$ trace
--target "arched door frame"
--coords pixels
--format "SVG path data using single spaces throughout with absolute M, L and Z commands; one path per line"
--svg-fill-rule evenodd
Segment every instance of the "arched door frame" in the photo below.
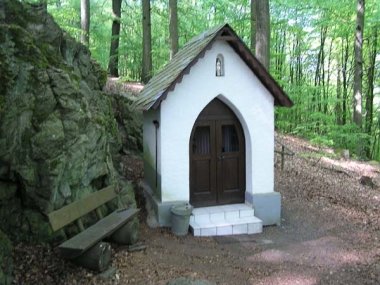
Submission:
M 191 133 L 189 144 L 190 180 L 189 178 L 190 202 L 195 206 L 206 206 L 235 203 L 241 203 L 245 201 L 246 177 L 246 153 L 245 155 L 246 141 L 243 126 L 233 110 L 219 98 L 215 98 L 208 103 L 200 113 L 194 123 Z M 202 141 L 203 147 L 201 147 L 200 141 Z

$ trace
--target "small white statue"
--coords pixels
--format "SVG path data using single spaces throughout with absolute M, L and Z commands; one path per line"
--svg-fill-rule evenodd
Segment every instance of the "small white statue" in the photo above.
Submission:
M 221 76 L 223 75 L 222 68 L 222 63 L 220 58 L 217 58 L 216 61 L 216 76 Z

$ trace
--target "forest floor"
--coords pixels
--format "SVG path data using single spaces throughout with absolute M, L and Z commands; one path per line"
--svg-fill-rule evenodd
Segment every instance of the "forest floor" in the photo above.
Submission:
M 197 279 L 204 279 L 217 284 L 233 285 L 238 284 L 308 285 L 317 284 L 380 284 L 380 198 L 379 177 L 380 169 L 377 164 L 336 158 L 332 150 L 314 147 L 304 140 L 289 136 L 277 136 L 277 140 L 285 144 L 295 155 L 286 157 L 284 170 L 280 170 L 279 156 L 277 155 L 275 178 L 275 189 L 282 194 L 282 225 L 265 227 L 262 234 L 205 238 L 194 237 L 190 235 L 180 238 L 175 236 L 166 228 L 149 229 L 144 221 L 144 210 L 141 219 L 141 241 L 147 246 L 145 250 L 130 253 L 124 247 L 114 248 L 113 265 L 118 271 L 112 280 L 103 280 L 92 272 L 77 267 L 60 259 L 57 250 L 46 246 L 17 245 L 15 251 L 15 284 L 147 284 L 164 285 L 170 280 L 182 276 Z M 127 160 L 129 163 L 127 176 L 131 179 L 137 180 L 141 178 L 142 168 L 141 158 L 130 155 Z M 364 175 L 372 178 L 373 185 L 363 185 L 359 179 Z

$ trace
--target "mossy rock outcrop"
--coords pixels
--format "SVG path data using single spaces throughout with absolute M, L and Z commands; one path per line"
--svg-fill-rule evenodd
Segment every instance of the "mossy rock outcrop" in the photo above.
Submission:
M 62 31 L 52 18 L 41 6 L 26 5 L 17 1 L 5 0 L 0 3 L 0 199 L 0 227 L 13 241 L 26 240 L 49 240 L 52 234 L 46 218 L 46 214 L 82 197 L 87 194 L 111 184 L 119 184 L 124 190 L 125 203 L 130 205 L 135 203 L 132 189 L 127 182 L 121 182 L 120 176 L 114 166 L 115 155 L 121 147 L 121 141 L 110 98 L 101 91 L 106 80 L 106 73 L 91 59 L 89 50 Z
M 112 94 L 108 93 L 112 100 L 113 111 L 118 125 L 119 134 L 120 134 L 123 146 L 123 148 L 136 152 L 143 152 L 143 132 L 142 134 L 143 116 L 142 111 L 137 109 L 134 105 L 134 101 L 125 96 L 118 94 Z
M 12 283 L 12 272 L 13 268 L 12 251 L 12 246 L 11 242 L 5 234 L 0 230 L 0 284 L 9 285 Z

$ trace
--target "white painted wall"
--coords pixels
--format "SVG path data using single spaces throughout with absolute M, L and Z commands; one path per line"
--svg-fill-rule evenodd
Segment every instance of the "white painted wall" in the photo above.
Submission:
M 246 191 L 250 193 L 265 193 L 272 192 L 274 187 L 273 167 L 274 151 L 274 98 L 260 82 L 252 72 L 228 44 L 222 41 L 217 41 L 209 51 L 192 67 L 190 71 L 161 104 L 160 120 L 160 154 L 159 161 L 161 177 L 162 202 L 179 201 L 189 201 L 189 144 L 192 128 L 200 112 L 210 101 L 217 97 L 227 104 L 236 114 L 242 125 L 246 140 Z M 225 76 L 221 77 L 215 77 L 215 63 L 216 57 L 220 52 L 224 57 Z M 144 141 L 151 141 L 149 137 L 152 130 L 148 127 L 151 117 L 144 124 Z M 150 133 L 145 133 L 146 128 Z

